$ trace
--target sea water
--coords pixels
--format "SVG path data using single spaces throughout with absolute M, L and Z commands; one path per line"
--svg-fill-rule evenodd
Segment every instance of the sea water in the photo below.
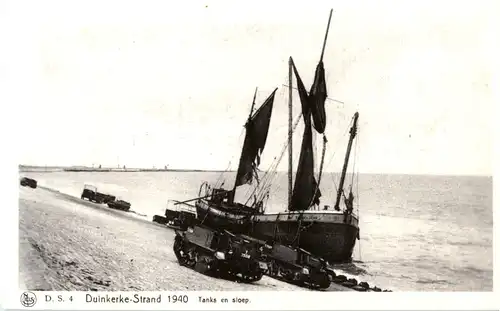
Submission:
M 355 209 L 360 219 L 360 238 L 355 247 L 353 263 L 337 266 L 345 274 L 381 287 L 402 291 L 492 291 L 493 267 L 492 241 L 493 237 L 492 177 L 397 175 L 375 175 L 361 174 L 353 178 L 347 175 L 346 182 L 354 185 L 353 191 L 358 200 Z M 131 210 L 151 220 L 154 214 L 163 215 L 168 200 L 187 200 L 198 196 L 201 183 L 205 181 L 212 183 L 225 181 L 225 188 L 229 189 L 234 177 L 215 172 L 170 172 L 27 172 L 20 175 L 37 179 L 40 185 L 79 197 L 85 183 L 94 184 L 104 191 L 108 191 L 132 204 Z M 266 211 L 284 211 L 287 194 L 287 174 L 279 173 L 275 178 Z M 325 173 L 321 181 L 322 198 L 321 205 L 334 205 L 338 175 Z

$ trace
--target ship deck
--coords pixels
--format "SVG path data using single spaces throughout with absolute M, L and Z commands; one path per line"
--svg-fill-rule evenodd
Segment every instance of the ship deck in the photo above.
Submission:
M 309 210 L 305 211 L 293 211 L 281 212 L 267 213 L 253 216 L 254 221 L 261 222 L 293 222 L 301 220 L 301 221 L 308 222 L 335 223 L 348 224 L 357 227 L 359 222 L 359 218 L 355 213 L 346 216 L 343 211 L 323 210 L 320 211 L 316 210 Z

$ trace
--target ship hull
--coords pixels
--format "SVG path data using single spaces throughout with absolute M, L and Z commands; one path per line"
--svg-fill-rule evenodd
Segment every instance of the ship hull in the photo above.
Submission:
M 346 215 L 341 212 L 331 211 L 310 211 L 252 215 L 247 212 L 236 209 L 211 204 L 203 200 L 196 202 L 197 217 L 200 222 L 209 227 L 228 230 L 234 233 L 246 234 L 262 240 L 271 240 L 275 238 L 278 242 L 289 245 L 294 243 L 298 237 L 298 246 L 317 256 L 322 257 L 330 263 L 343 263 L 352 261 L 352 256 L 356 240 L 359 236 L 358 218 L 354 215 Z M 305 230 L 298 236 L 299 224 Z
M 210 202 L 204 200 L 200 200 L 195 203 L 198 220 L 204 225 L 212 228 L 225 229 L 235 233 L 247 233 L 250 228 L 251 215 L 247 212 L 233 208 L 230 210 L 226 207 L 210 204 Z
M 285 244 L 292 244 L 298 238 L 299 246 L 317 256 L 322 257 L 330 263 L 343 263 L 352 261 L 352 256 L 356 240 L 359 236 L 358 218 L 354 215 L 345 215 L 339 212 L 323 211 L 304 211 L 301 217 L 299 212 L 257 215 L 253 217 L 251 235 L 260 239 L 272 239 L 274 236 L 278 242 Z M 304 230 L 298 236 L 299 222 Z

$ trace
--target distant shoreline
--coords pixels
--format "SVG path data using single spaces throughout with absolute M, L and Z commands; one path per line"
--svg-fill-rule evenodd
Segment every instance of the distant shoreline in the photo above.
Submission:
M 213 172 L 217 173 L 222 172 L 228 172 L 221 170 L 212 170 L 190 169 L 159 169 L 137 168 L 99 168 L 77 167 L 72 167 L 36 166 L 27 166 L 19 165 L 19 172 L 101 172 L 99 173 L 108 172 L 125 172 L 123 173 L 132 172 Z
M 235 170 L 215 170 L 193 169 L 159 169 L 137 168 L 104 168 L 78 167 L 40 166 L 19 165 L 19 172 L 95 172 L 104 173 L 108 172 L 112 173 L 117 172 L 129 173 L 134 172 L 184 172 L 188 173 L 192 172 L 205 173 L 235 173 Z M 494 176 L 490 175 L 483 175 L 461 174 L 422 174 L 400 173 L 367 173 L 359 172 L 360 175 L 380 175 L 403 176 L 409 175 L 416 176 L 420 176 L 463 177 L 468 177 L 491 178 Z M 340 174 L 340 172 L 325 172 L 323 173 L 329 173 Z M 286 171 L 277 171 L 281 173 L 286 173 Z

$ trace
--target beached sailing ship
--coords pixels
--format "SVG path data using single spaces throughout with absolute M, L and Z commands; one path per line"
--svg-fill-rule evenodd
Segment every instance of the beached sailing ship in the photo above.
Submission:
M 187 201 L 195 201 L 198 219 L 208 226 L 227 229 L 237 233 L 245 233 L 260 239 L 277 240 L 284 244 L 298 246 L 333 263 L 350 261 L 356 241 L 359 236 L 358 217 L 353 211 L 354 197 L 351 186 L 348 195 L 344 191 L 344 184 L 353 141 L 357 132 L 358 113 L 354 114 L 349 140 L 334 208 L 332 209 L 325 205 L 323 209 L 319 208 L 321 193 L 319 186 L 322 172 L 327 141 L 325 135 L 326 121 L 325 102 L 327 95 L 323 58 L 331 16 L 331 11 L 320 60 L 316 69 L 315 79 L 308 94 L 291 57 L 289 61 L 289 84 L 288 153 L 288 206 L 282 213 L 265 213 L 264 200 L 269 196 L 269 179 L 264 182 L 259 182 L 257 170 L 267 138 L 276 89 L 272 92 L 261 107 L 254 114 L 255 96 L 246 126 L 246 134 L 234 185 L 230 191 L 221 187 L 212 189 L 206 182 L 201 185 L 198 198 Z M 293 185 L 292 135 L 297 122 L 293 123 L 292 106 L 292 82 L 293 73 L 295 74 L 299 96 L 301 102 L 304 130 L 295 180 Z M 317 181 L 314 172 L 313 128 L 317 133 L 323 134 L 323 149 L 319 173 Z M 255 178 L 258 182 L 246 203 L 235 202 L 235 193 L 238 187 L 247 184 L 251 184 Z M 344 209 L 340 208 L 342 196 L 345 204 Z M 248 203 L 253 196 L 254 203 Z

